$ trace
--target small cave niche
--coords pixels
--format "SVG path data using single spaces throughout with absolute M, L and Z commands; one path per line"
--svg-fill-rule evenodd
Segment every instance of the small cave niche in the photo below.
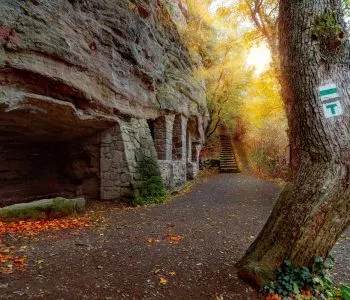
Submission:
M 151 134 L 157 154 L 158 161 L 159 160 L 166 160 L 168 155 L 167 154 L 168 147 L 167 134 L 166 116 L 161 116 L 154 120 L 149 120 L 147 121 Z
M 26 141 L 18 142 L 3 142 L 0 146 L 0 207 L 12 204 L 19 203 L 60 196 L 65 197 L 84 197 L 87 199 L 99 199 L 99 186 L 100 142 L 99 137 L 80 139 L 58 143 Z

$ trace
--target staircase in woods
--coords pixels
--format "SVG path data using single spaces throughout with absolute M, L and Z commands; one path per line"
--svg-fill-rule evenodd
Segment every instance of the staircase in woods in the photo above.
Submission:
M 233 149 L 231 139 L 232 138 L 228 135 L 221 134 L 220 137 L 221 146 L 220 163 L 220 172 L 223 173 L 239 173 L 240 171 L 238 167 L 237 163 Z

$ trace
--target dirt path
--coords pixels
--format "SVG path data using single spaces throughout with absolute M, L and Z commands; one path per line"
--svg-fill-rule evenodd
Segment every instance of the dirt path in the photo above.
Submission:
M 117 208 L 110 206 L 103 214 L 107 219 L 96 226 L 78 231 L 64 231 L 57 233 L 41 235 L 37 240 L 19 240 L 14 243 L 22 247 L 23 254 L 28 256 L 29 264 L 26 271 L 7 275 L 0 275 L 0 299 L 236 299 L 260 299 L 256 293 L 237 279 L 234 265 L 257 235 L 267 218 L 280 189 L 275 185 L 252 177 L 239 174 L 221 174 L 204 179 L 186 195 L 180 195 L 167 204 L 144 208 Z M 335 270 L 342 277 L 344 273 L 349 275 L 347 251 L 350 247 L 348 240 L 344 238 L 344 242 L 338 245 L 336 257 L 341 256 L 340 263 L 342 267 Z M 168 281 L 165 285 L 160 284 L 161 277 Z

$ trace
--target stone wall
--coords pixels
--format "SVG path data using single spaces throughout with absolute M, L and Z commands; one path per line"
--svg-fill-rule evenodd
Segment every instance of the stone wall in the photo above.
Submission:
M 100 176 L 101 180 L 100 187 L 100 198 L 103 200 L 112 200 L 130 198 L 132 190 L 131 183 L 131 178 L 125 154 L 125 145 L 122 136 L 119 123 L 113 127 L 103 132 L 101 136 L 100 163 Z
M 165 185 L 168 189 L 180 188 L 186 183 L 187 179 L 192 179 L 198 174 L 199 168 L 199 152 L 203 133 L 199 131 L 197 125 L 199 121 L 188 123 L 188 119 L 182 115 L 179 114 L 175 115 L 166 115 L 154 121 L 153 131 L 155 147 L 158 153 L 158 163 L 163 181 Z M 197 140 L 193 138 L 197 136 Z
M 183 186 L 187 180 L 195 177 L 198 172 L 198 158 L 200 147 L 200 143 L 192 138 L 200 133 L 191 132 L 195 129 L 187 126 L 187 118 L 181 115 L 163 115 L 155 120 L 151 120 L 131 118 L 119 118 L 117 124 L 110 128 L 90 137 L 67 142 L 51 143 L 7 143 L 0 146 L 0 207 L 10 203 L 24 202 L 43 198 L 59 196 L 71 197 L 82 196 L 88 199 L 115 200 L 124 200 L 129 201 L 134 195 L 136 189 L 141 185 L 140 168 L 144 168 L 144 163 L 154 163 L 159 167 L 155 175 L 160 175 L 167 189 L 177 189 Z
M 157 155 L 155 147 L 147 121 L 148 120 L 142 119 L 137 119 L 133 118 L 129 121 L 121 121 L 120 124 L 123 139 L 125 147 L 125 151 L 126 159 L 128 165 L 129 173 L 131 177 L 131 183 L 133 190 L 139 189 L 137 188 L 142 185 L 141 180 L 142 182 L 141 173 L 143 172 L 142 168 L 147 168 L 147 165 L 152 164 L 149 168 L 153 168 L 157 161 Z M 157 170 L 154 175 L 160 175 Z
M 157 155 L 149 126 L 147 120 L 131 118 L 130 120 L 119 120 L 119 123 L 112 128 L 102 133 L 101 146 L 101 200 L 128 200 L 133 197 L 135 190 L 140 184 L 140 168 L 143 167 L 143 163 L 152 161 L 157 162 Z

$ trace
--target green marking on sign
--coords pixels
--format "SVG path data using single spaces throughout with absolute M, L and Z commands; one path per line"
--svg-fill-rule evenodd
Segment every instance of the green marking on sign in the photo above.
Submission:
M 330 103 L 327 103 L 323 104 L 323 107 L 325 118 L 331 118 L 339 116 L 343 114 L 343 112 L 341 104 L 339 100 L 338 101 L 334 101 Z
M 322 96 L 320 97 L 329 95 L 333 94 L 337 94 L 338 91 L 337 88 L 332 88 L 334 89 L 322 90 L 320 92 L 320 96 Z
M 339 92 L 339 90 L 336 84 L 332 83 L 331 83 L 319 87 L 318 89 L 321 100 L 321 101 L 325 101 L 331 99 L 339 98 L 340 97 Z
M 337 104 L 329 104 L 331 105 L 327 105 L 326 108 L 331 110 L 332 114 L 334 115 L 338 114 L 337 113 L 335 108 L 337 107 Z

